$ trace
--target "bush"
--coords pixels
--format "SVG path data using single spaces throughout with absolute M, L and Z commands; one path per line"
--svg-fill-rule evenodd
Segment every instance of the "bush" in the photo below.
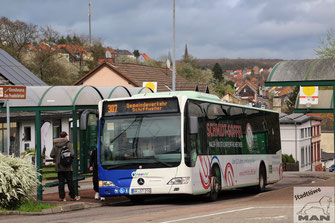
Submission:
M 291 153 L 291 155 L 283 154 L 282 155 L 282 163 L 295 163 L 295 159 L 293 157 Z
M 38 184 L 38 174 L 35 168 L 31 163 L 31 159 L 28 155 L 24 158 L 17 158 L 5 156 L 0 153 L 0 207 L 7 209 L 16 209 L 35 191 Z
M 293 158 L 292 153 L 288 158 L 288 162 L 291 163 L 295 163 L 295 159 Z
M 287 154 L 282 154 L 282 163 L 286 163 L 287 161 Z

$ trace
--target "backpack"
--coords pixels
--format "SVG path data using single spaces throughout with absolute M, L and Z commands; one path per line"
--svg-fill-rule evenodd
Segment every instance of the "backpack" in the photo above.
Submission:
M 61 148 L 60 155 L 60 164 L 65 167 L 67 167 L 71 166 L 73 159 L 72 159 L 70 150 L 67 146 L 67 144 L 65 145 Z

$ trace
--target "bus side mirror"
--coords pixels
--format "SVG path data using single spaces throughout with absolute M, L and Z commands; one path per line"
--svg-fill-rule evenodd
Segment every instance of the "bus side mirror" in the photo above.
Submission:
M 189 119 L 189 134 L 197 134 L 198 132 L 198 117 L 194 116 L 190 116 Z
M 82 112 L 80 119 L 80 130 L 87 130 L 87 126 L 89 117 L 90 114 L 94 114 L 95 116 L 97 115 L 97 111 L 93 110 L 86 110 Z

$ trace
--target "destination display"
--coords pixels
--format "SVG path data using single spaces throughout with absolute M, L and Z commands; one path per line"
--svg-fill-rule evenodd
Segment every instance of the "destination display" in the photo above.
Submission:
M 104 105 L 104 112 L 106 116 L 131 115 L 132 114 L 141 114 L 164 113 L 172 113 L 179 112 L 178 100 L 175 98 L 166 98 L 162 99 L 160 98 L 158 99 L 154 99 L 132 100 L 121 101 L 105 102 Z

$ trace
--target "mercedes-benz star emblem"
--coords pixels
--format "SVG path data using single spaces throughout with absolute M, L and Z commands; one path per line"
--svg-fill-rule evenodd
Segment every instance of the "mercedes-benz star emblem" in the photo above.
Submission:
M 137 181 L 139 185 L 143 185 L 145 181 L 144 180 L 143 178 L 139 178 L 138 181 Z

